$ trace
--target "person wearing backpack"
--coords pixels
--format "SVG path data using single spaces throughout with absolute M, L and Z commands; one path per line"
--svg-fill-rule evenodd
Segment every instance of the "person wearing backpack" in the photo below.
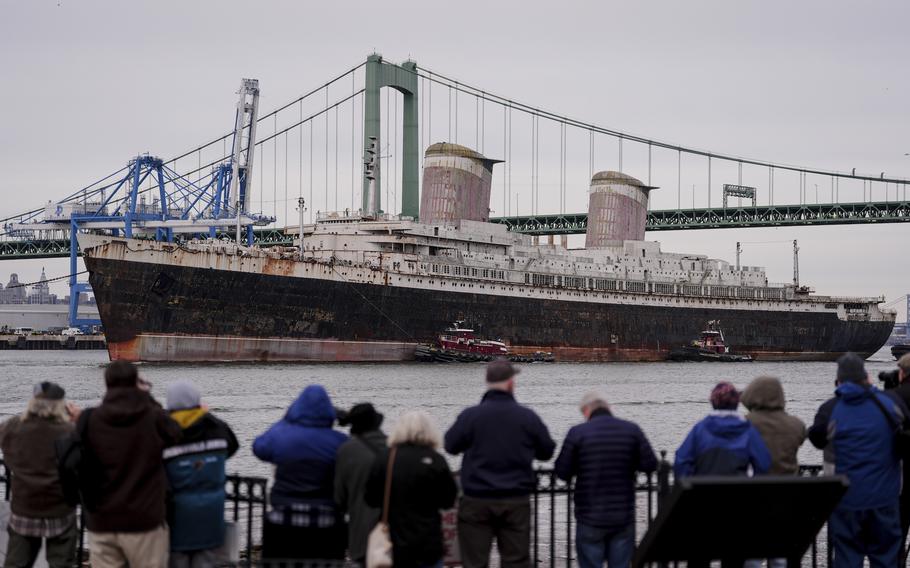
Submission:
M 126 565 L 132 568 L 164 568 L 168 566 L 169 535 L 166 523 L 166 509 L 168 482 L 162 456 L 165 449 L 180 441 L 181 428 L 149 394 L 150 385 L 139 378 L 137 367 L 126 361 L 114 361 L 107 366 L 104 373 L 106 392 L 101 404 L 97 408 L 89 409 L 84 432 L 80 432 L 85 455 L 95 462 L 99 473 L 96 487 L 91 492 L 98 496 L 85 505 L 92 568 L 121 568 Z
M 65 390 L 54 382 L 42 382 L 34 387 L 33 394 L 24 413 L 9 419 L 0 426 L 0 449 L 12 476 L 12 492 L 5 566 L 19 568 L 32 567 L 36 561 L 43 542 L 46 549 L 46 560 L 50 568 L 70 568 L 76 564 L 78 530 L 74 505 L 67 501 L 57 466 L 55 441 L 72 433 L 73 423 L 79 416 L 79 408 L 65 402 Z
M 897 429 L 904 419 L 902 406 L 870 384 L 863 360 L 851 352 L 838 358 L 836 398 L 823 404 L 813 426 L 814 434 L 809 434 L 814 445 L 823 447 L 834 462 L 834 473 L 848 477 L 849 487 L 828 521 L 834 555 L 834 568 L 862 567 L 866 557 L 872 566 L 898 566 L 901 536 L 899 498 L 901 479 L 900 459 L 896 441 Z
M 189 382 L 179 381 L 167 387 L 167 409 L 171 416 L 182 428 L 181 442 L 164 450 L 164 459 L 170 485 L 168 520 L 170 532 L 170 568 L 203 568 L 217 565 L 216 550 L 223 544 L 225 535 L 225 463 L 238 449 L 237 439 L 229 426 L 211 413 L 202 403 L 199 391 Z
M 345 415 L 339 414 L 339 425 L 350 425 L 351 437 L 339 447 L 336 458 L 334 486 L 335 501 L 340 511 L 348 515 L 348 554 L 351 561 L 360 565 L 365 565 L 368 535 L 379 520 L 380 509 L 367 505 L 364 498 L 366 483 L 376 456 L 386 450 L 386 436 L 380 429 L 384 417 L 369 402 L 354 405 Z

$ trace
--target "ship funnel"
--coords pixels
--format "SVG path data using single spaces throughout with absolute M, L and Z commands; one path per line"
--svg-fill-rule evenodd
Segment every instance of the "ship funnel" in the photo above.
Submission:
M 425 151 L 423 182 L 420 211 L 420 222 L 427 224 L 439 224 L 454 225 L 460 220 L 468 220 L 485 222 L 489 221 L 489 210 L 493 165 L 502 161 L 489 159 L 477 152 L 461 145 L 446 143 L 435 143 Z
M 595 249 L 621 245 L 622 241 L 631 240 L 644 240 L 648 206 L 649 192 L 657 187 L 647 186 L 638 179 L 616 171 L 597 172 L 591 179 L 585 249 Z

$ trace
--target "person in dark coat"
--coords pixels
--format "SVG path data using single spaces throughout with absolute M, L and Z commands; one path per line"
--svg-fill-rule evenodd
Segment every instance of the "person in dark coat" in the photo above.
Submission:
M 199 391 L 189 382 L 180 381 L 167 386 L 167 408 L 171 417 L 182 427 L 182 438 L 179 444 L 166 449 L 163 455 L 170 484 L 168 520 L 170 531 L 170 568 L 207 568 L 216 564 L 215 550 L 223 544 L 225 531 L 224 513 L 226 472 L 224 462 L 238 450 L 238 441 L 228 425 L 210 413 L 202 403 Z
M 63 486 L 58 472 L 55 442 L 73 432 L 73 423 L 78 416 L 78 408 L 65 402 L 65 390 L 54 382 L 42 382 L 34 387 L 33 394 L 24 413 L 9 419 L 0 426 L 0 445 L 6 465 L 10 469 L 12 486 L 5 566 L 11 568 L 29 568 L 35 564 L 43 543 L 47 563 L 50 568 L 68 568 L 75 566 L 78 535 L 75 507 L 66 501 Z
M 910 456 L 902 456 L 902 484 L 900 500 L 901 534 L 901 566 L 906 565 L 907 549 L 907 536 L 910 529 Z M 893 393 L 903 404 L 905 408 L 910 407 L 910 353 L 903 355 L 897 362 L 899 386 L 887 392 Z M 905 415 L 905 429 L 907 420 L 910 420 L 910 415 Z
M 384 417 L 369 403 L 363 403 L 353 406 L 339 422 L 340 425 L 350 425 L 350 438 L 340 446 L 336 458 L 334 489 L 335 501 L 341 513 L 348 513 L 348 553 L 350 560 L 362 566 L 365 562 L 367 542 L 370 531 L 374 528 L 379 519 L 380 512 L 378 508 L 369 506 L 364 499 L 367 480 L 376 457 L 387 449 L 385 435 L 380 429 Z
M 460 480 L 464 495 L 459 503 L 458 529 L 462 563 L 467 568 L 488 566 L 492 540 L 496 539 L 503 567 L 528 566 L 530 561 L 530 495 L 536 488 L 536 478 L 532 466 L 534 460 L 548 460 L 553 456 L 555 444 L 542 420 L 532 410 L 517 403 L 514 397 L 514 377 L 518 372 L 508 360 L 497 360 L 488 364 L 486 371 L 487 391 L 479 405 L 464 410 L 445 436 L 445 450 L 452 455 L 464 454 L 461 467 Z
M 897 566 L 901 540 L 899 501 L 901 479 L 900 460 L 895 447 L 895 425 L 904 421 L 905 417 L 900 405 L 870 384 L 862 359 L 853 353 L 848 353 L 838 359 L 836 399 L 825 403 L 828 409 L 825 438 L 816 430 L 816 439 L 826 441 L 825 446 L 834 464 L 834 472 L 848 477 L 850 485 L 828 521 L 834 554 L 834 568 L 861 567 L 867 557 L 871 566 Z
M 388 520 L 393 548 L 393 567 L 398 568 L 441 568 L 444 551 L 440 510 L 453 507 L 457 493 L 457 487 L 446 460 L 436 451 L 440 444 L 439 434 L 428 414 L 422 411 L 410 411 L 399 418 L 389 440 L 391 451 L 386 451 L 374 461 L 367 484 L 365 497 L 367 504 L 382 511 L 389 459 L 393 458 L 389 501 Z
M 276 465 L 275 477 L 270 494 L 271 508 L 267 515 L 263 538 L 263 558 L 270 559 L 343 559 L 346 542 L 346 528 L 334 502 L 334 473 L 336 456 L 339 448 L 347 439 L 346 435 L 332 429 L 337 414 L 323 386 L 311 385 L 306 387 L 289 408 L 284 418 L 272 426 L 254 441 L 253 452 L 259 459 Z
M 580 409 L 587 422 L 570 428 L 555 464 L 556 475 L 567 482 L 576 477 L 574 495 L 576 526 L 576 545 L 579 567 L 584 568 L 601 568 L 606 560 L 609 568 L 624 568 L 630 566 L 635 543 L 635 485 L 637 472 L 651 473 L 657 469 L 657 458 L 642 430 L 634 423 L 614 417 L 606 401 L 599 393 L 591 392 L 582 399 Z
M 750 465 L 754 474 L 764 474 L 769 471 L 771 464 L 771 457 L 767 447 L 757 429 L 736 412 L 741 395 L 731 383 L 721 382 L 716 385 L 711 394 L 710 400 L 714 411 L 701 421 L 695 425 L 677 451 L 674 466 L 674 473 L 677 479 L 695 475 L 747 475 Z
M 742 394 L 741 402 L 749 411 L 746 419 L 755 426 L 769 450 L 771 457 L 770 474 L 781 475 L 796 475 L 799 470 L 797 455 L 799 449 L 806 438 L 806 425 L 798 418 L 786 413 L 783 387 L 778 379 L 773 377 L 758 377 L 749 384 Z
M 125 361 L 114 361 L 107 366 L 104 376 L 107 390 L 100 407 L 86 410 L 85 449 L 98 463 L 100 470 L 97 503 L 87 505 L 86 525 L 89 531 L 90 549 L 93 568 L 121 567 L 125 565 L 164 568 L 168 563 L 169 535 L 166 523 L 166 509 L 168 482 L 162 456 L 164 449 L 178 443 L 181 433 L 180 427 L 149 394 L 150 385 L 139 378 L 137 366 Z

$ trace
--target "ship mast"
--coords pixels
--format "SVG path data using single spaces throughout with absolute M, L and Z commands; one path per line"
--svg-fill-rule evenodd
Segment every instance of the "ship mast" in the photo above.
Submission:
M 793 263 L 794 261 L 793 270 L 793 280 L 795 288 L 799 288 L 799 262 L 798 255 L 799 249 L 797 240 L 793 240 Z

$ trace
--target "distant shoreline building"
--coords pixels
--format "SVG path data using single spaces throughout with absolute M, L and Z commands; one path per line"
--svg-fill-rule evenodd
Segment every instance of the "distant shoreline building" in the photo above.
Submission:
M 62 299 L 50 292 L 50 286 L 44 268 L 42 268 L 40 280 L 30 287 L 20 282 L 17 273 L 11 273 L 6 287 L 0 284 L 0 304 L 21 304 L 44 305 L 69 304 L 69 295 Z M 95 305 L 95 298 L 91 295 L 81 295 L 79 305 Z

